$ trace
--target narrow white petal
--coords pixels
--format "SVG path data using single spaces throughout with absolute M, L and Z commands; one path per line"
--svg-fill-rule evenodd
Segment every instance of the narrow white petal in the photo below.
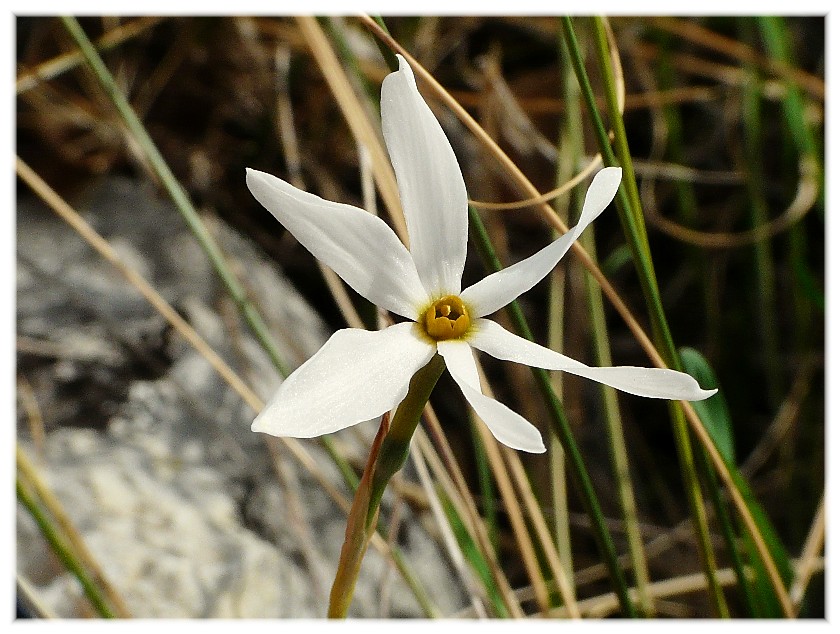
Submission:
M 483 317 L 506 305 L 541 281 L 556 265 L 589 224 L 602 213 L 614 197 L 621 182 L 621 168 L 611 167 L 603 169 L 596 174 L 587 192 L 578 224 L 562 236 L 535 254 L 513 265 L 486 277 L 462 292 L 461 297 L 472 309 L 476 317 Z
M 277 436 L 307 438 L 330 433 L 379 416 L 395 407 L 406 396 L 411 377 L 433 357 L 435 348 L 416 334 L 413 323 L 404 322 L 379 331 L 347 329 L 337 331 L 317 353 L 303 364 L 285 380 L 252 425 L 252 430 Z
M 470 345 L 499 359 L 512 361 L 544 369 L 565 371 L 609 386 L 628 393 L 645 397 L 692 401 L 706 399 L 718 390 L 703 390 L 694 378 L 687 374 L 668 369 L 624 366 L 614 367 L 594 368 L 513 334 L 494 322 L 486 319 L 478 319 L 470 339 Z
M 481 393 L 479 377 L 470 346 L 465 341 L 439 341 L 436 348 L 444 359 L 448 370 L 479 417 L 487 426 L 495 438 L 503 444 L 512 448 L 532 453 L 544 453 L 545 449 L 540 432 L 524 418 L 501 403 Z
M 436 297 L 459 293 L 466 256 L 467 242 L 467 194 L 460 168 L 453 150 L 439 123 L 417 89 L 412 70 L 403 57 L 398 55 L 400 68 L 386 77 L 382 85 L 381 105 L 383 133 L 396 176 L 409 234 L 410 250 L 420 276 L 429 294 Z
M 421 282 L 410 254 L 393 231 L 379 218 L 361 209 L 349 205 L 327 201 L 317 196 L 298 189 L 282 180 L 263 172 L 247 169 L 246 180 L 248 187 L 257 200 L 316 257 L 330 267 L 356 291 L 376 305 L 413 320 L 429 299 Z

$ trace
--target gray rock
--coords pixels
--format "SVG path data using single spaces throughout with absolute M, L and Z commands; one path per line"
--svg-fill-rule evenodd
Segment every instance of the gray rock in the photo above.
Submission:
M 343 537 L 346 518 L 313 477 L 286 451 L 281 450 L 281 478 L 277 475 L 263 436 L 249 431 L 253 414 L 196 352 L 179 338 L 124 279 L 58 219 L 23 199 L 18 210 L 18 306 L 19 370 L 33 386 L 46 422 L 46 443 L 37 466 L 135 617 L 322 617 Z M 265 399 L 280 381 L 267 356 L 237 319 L 235 333 L 218 309 L 227 299 L 205 259 L 173 209 L 130 180 L 106 180 L 85 213 L 98 230 L 181 311 L 190 322 Z M 323 323 L 273 265 L 228 227 L 216 222 L 211 227 L 235 268 L 246 273 L 249 290 L 264 311 L 287 359 L 295 366 L 318 349 L 329 335 Z M 30 516 L 19 506 L 17 522 L 17 571 L 33 585 L 41 601 L 61 618 L 91 614 L 77 581 L 50 554 Z M 409 509 L 404 509 L 399 544 L 429 594 L 444 613 L 454 613 L 467 602 L 440 547 Z M 354 616 L 422 616 L 418 604 L 399 574 L 373 549 L 368 550 L 351 612 Z M 333 436 L 361 464 L 377 423 L 369 422 Z M 347 489 L 326 451 L 314 439 L 303 444 L 330 481 L 343 492 Z M 18 423 L 20 441 L 30 454 L 37 455 L 21 410 Z M 388 600 L 383 613 L 383 582 Z

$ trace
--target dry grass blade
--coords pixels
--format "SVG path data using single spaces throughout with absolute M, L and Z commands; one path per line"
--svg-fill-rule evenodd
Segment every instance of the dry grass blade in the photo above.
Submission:
M 504 464 L 500 447 L 486 426 L 478 423 L 476 426 L 488 457 L 509 520 L 513 529 L 514 535 L 529 578 L 535 593 L 537 603 L 542 614 L 547 617 L 550 607 L 548 589 L 542 576 L 533 543 L 530 537 L 519 507 L 510 477 Z M 482 375 L 482 392 L 492 397 L 492 394 L 486 381 Z
M 303 35 L 309 45 L 336 100 L 354 136 L 370 153 L 374 177 L 397 233 L 404 244 L 408 244 L 407 231 L 399 199 L 399 193 L 393 172 L 379 136 L 354 91 L 329 41 L 315 18 L 306 16 L 297 16 L 297 21 Z
M 541 545 L 548 564 L 564 603 L 571 618 L 581 618 L 571 580 L 567 574 L 553 540 L 539 504 L 531 489 L 525 470 L 518 453 L 506 447 L 502 450 L 520 495 Z
M 51 609 L 47 607 L 37 594 L 36 590 L 33 585 L 29 580 L 18 573 L 16 579 L 16 600 L 23 604 L 28 612 L 35 617 L 41 619 L 53 619 L 58 618 Z
M 720 99 L 722 91 L 718 87 L 708 86 L 687 86 L 663 90 L 628 94 L 624 96 L 624 111 L 628 112 L 633 110 L 646 109 L 658 105 L 711 102 Z M 561 101 L 555 98 L 536 96 L 516 97 L 524 111 L 531 115 L 557 115 L 563 112 L 565 107 Z M 465 107 L 473 108 L 478 106 L 483 97 L 474 92 L 452 89 L 451 93 L 454 98 Z M 606 105 L 603 96 L 596 96 L 596 102 L 601 109 Z M 653 49 L 642 49 L 646 51 Z
M 470 601 L 476 614 L 480 618 L 487 618 L 487 614 L 481 599 L 486 596 L 469 568 L 463 553 L 458 546 L 456 538 L 446 517 L 433 484 L 425 458 L 417 443 L 412 443 L 410 448 L 412 460 L 436 521 L 442 532 L 444 545 L 454 567 L 470 597 Z M 422 434 L 422 430 L 418 430 L 417 434 Z M 424 442 L 429 442 L 424 436 Z
M 17 381 L 17 391 L 20 402 L 26 413 L 30 434 L 37 452 L 43 456 L 45 446 L 46 436 L 43 417 L 37 399 L 30 383 L 24 376 L 19 375 Z
M 707 580 L 704 573 L 696 573 L 650 583 L 651 594 L 657 599 L 682 595 L 702 591 L 707 587 Z M 585 616 L 595 618 L 603 618 L 616 612 L 618 608 L 618 603 L 615 595 L 609 594 L 583 600 L 578 603 Z M 716 577 L 721 586 L 733 586 L 737 581 L 734 570 L 730 568 L 717 570 Z M 552 611 L 552 616 L 557 617 L 566 616 L 565 608 L 559 608 Z M 821 557 L 813 561 L 815 571 L 820 569 L 825 565 Z M 635 589 L 631 589 L 631 593 L 635 595 Z
M 684 181 L 696 184 L 719 185 L 739 185 L 744 183 L 744 176 L 741 172 L 726 170 L 704 170 L 673 163 L 652 160 L 634 159 L 634 165 L 637 175 L 642 177 L 659 180 Z
M 600 155 L 596 155 L 585 168 L 568 181 L 561 186 L 543 194 L 535 197 L 523 200 L 506 203 L 498 203 L 470 200 L 470 203 L 477 208 L 497 211 L 510 210 L 517 210 L 547 203 L 566 194 L 593 174 L 603 164 Z
M 739 467 L 742 473 L 748 480 L 762 467 L 769 458 L 774 449 L 778 448 L 799 419 L 800 411 L 806 396 L 813 386 L 812 382 L 816 368 L 816 359 L 802 364 L 798 374 L 789 392 L 760 440 Z
M 289 182 L 299 189 L 307 191 L 303 178 L 299 149 L 298 136 L 296 132 L 294 114 L 289 92 L 288 79 L 290 60 L 289 48 L 279 46 L 275 52 L 275 64 L 277 68 L 277 81 L 276 128 L 289 174 Z M 318 260 L 318 266 L 330 291 L 344 319 L 350 327 L 363 328 L 363 323 L 353 305 L 348 292 L 339 277 L 330 269 Z

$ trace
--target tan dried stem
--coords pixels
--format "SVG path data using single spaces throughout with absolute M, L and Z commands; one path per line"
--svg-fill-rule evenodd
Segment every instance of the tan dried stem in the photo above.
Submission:
M 482 556 L 487 563 L 497 588 L 511 616 L 521 618 L 524 614 L 506 576 L 504 575 L 498 562 L 484 524 L 479 515 L 471 492 L 458 465 L 457 461 L 438 420 L 428 405 L 424 415 L 429 433 L 433 437 L 438 453 L 432 451 L 432 444 L 426 440 L 424 435 L 420 435 L 420 444 L 424 451 L 424 455 L 433 467 L 440 463 L 445 464 L 445 473 L 449 475 L 454 486 L 450 494 L 450 499 L 460 507 L 459 515 L 468 520 L 465 524 L 471 536 L 481 551 Z M 448 479 L 442 477 L 444 471 L 436 469 L 436 474 L 442 482 L 446 483 Z
M 480 618 L 487 618 L 487 613 L 481 600 L 487 596 L 480 586 L 477 579 L 470 569 L 463 552 L 459 547 L 451 525 L 446 516 L 431 476 L 424 453 L 419 447 L 419 442 L 413 442 L 411 446 L 411 457 L 432 512 L 441 531 L 443 544 L 457 573 L 461 579 L 464 588 L 470 597 L 470 601 L 476 614 Z M 421 436 L 423 430 L 417 430 L 417 438 Z M 445 480 L 452 481 L 443 473 Z M 429 440 L 424 437 L 427 445 Z
M 39 455 L 43 456 L 45 448 L 46 436 L 43 416 L 34 391 L 29 381 L 23 375 L 19 375 L 17 379 L 17 384 L 18 396 L 26 414 L 31 438 Z
M 810 578 L 820 568 L 820 556 L 825 544 L 825 495 L 824 491 L 816 512 L 798 563 L 795 568 L 794 578 L 791 585 L 791 598 L 797 613 L 801 607 Z
M 360 107 L 358 99 L 327 37 L 315 18 L 310 16 L 297 16 L 296 19 L 301 31 L 327 82 L 354 136 L 370 153 L 374 176 L 378 189 L 387 208 L 397 234 L 407 246 L 408 236 L 400 202 L 396 179 L 380 138 L 364 109 Z
M 503 461 L 502 452 L 499 445 L 486 426 L 482 424 L 475 425 L 485 450 L 507 513 L 519 551 L 531 584 L 534 590 L 536 601 L 543 616 L 547 616 L 550 608 L 549 592 L 541 572 L 535 550 L 526 525 L 523 518 L 511 480 Z M 489 387 L 485 380 L 482 385 L 482 392 L 490 396 Z

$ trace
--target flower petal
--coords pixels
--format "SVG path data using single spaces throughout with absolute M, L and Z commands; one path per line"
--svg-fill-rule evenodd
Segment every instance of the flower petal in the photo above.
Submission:
M 411 68 L 402 56 L 398 55 L 400 68 L 386 77 L 382 85 L 381 105 L 383 133 L 396 176 L 409 234 L 410 250 L 425 288 L 433 298 L 458 294 L 461 289 L 461 278 L 465 264 L 467 244 L 467 192 L 455 154 L 438 121 L 418 91 Z
M 621 169 L 616 167 L 601 169 L 595 176 L 587 192 L 578 224 L 562 236 L 533 255 L 513 265 L 486 277 L 462 292 L 461 297 L 472 309 L 476 317 L 483 317 L 506 305 L 541 281 L 556 265 L 584 230 L 609 204 L 615 196 L 621 181 Z
M 628 393 L 645 397 L 692 401 L 706 399 L 718 390 L 703 390 L 692 376 L 684 373 L 668 369 L 623 366 L 615 367 L 591 367 L 511 333 L 495 322 L 485 319 L 478 319 L 469 344 L 499 359 L 512 361 L 544 369 L 565 371 L 609 386 Z
M 524 418 L 501 403 L 481 393 L 479 377 L 470 346 L 464 341 L 451 340 L 438 342 L 437 346 L 438 352 L 444 358 L 447 368 L 472 407 L 498 441 L 514 449 L 535 453 L 544 453 L 545 449 L 540 432 Z
M 263 172 L 247 169 L 246 180 L 248 187 L 257 200 L 269 211 L 316 257 L 329 266 L 351 287 L 374 304 L 410 319 L 416 319 L 420 310 L 430 301 L 419 278 L 412 258 L 397 236 L 383 220 L 361 209 L 349 205 L 327 201 L 317 196 L 298 189 L 282 180 Z
M 367 331 L 359 329 L 343 329 L 334 333 L 322 348 L 287 378 L 252 424 L 252 430 L 277 436 L 307 438 L 330 433 L 379 416 L 395 407 L 407 395 L 410 378 L 433 357 L 435 348 L 416 334 L 413 323 L 404 322 L 379 331 Z

